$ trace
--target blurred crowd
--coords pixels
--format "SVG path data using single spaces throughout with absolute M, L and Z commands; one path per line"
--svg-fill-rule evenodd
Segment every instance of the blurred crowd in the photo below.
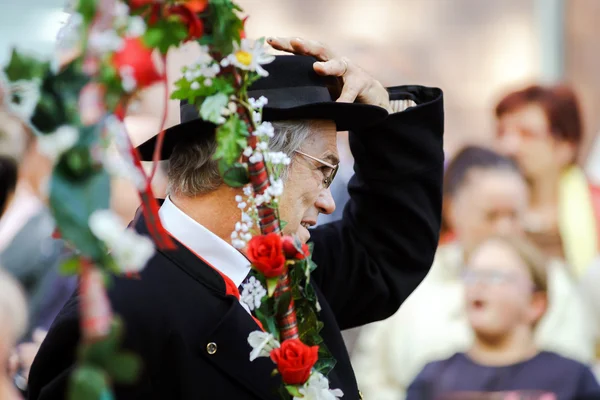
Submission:
M 499 101 L 492 116 L 496 129 L 494 141 L 485 147 L 467 145 L 448 160 L 444 180 L 443 228 L 435 261 L 429 274 L 393 317 L 347 333 L 355 372 L 365 398 L 375 400 L 468 398 L 487 399 L 577 399 L 597 386 L 600 375 L 600 291 L 600 261 L 598 254 L 600 235 L 600 188 L 594 185 L 575 161 L 583 138 L 581 109 L 576 94 L 567 86 L 546 87 L 534 85 L 508 94 Z M 460 397 L 460 391 L 482 394 L 478 397 Z M 458 397 L 443 397 L 450 392 L 459 393 Z
M 505 95 L 495 107 L 495 140 L 484 147 L 469 144 L 448 159 L 444 181 L 443 227 L 436 258 L 428 276 L 392 318 L 344 333 L 359 383 L 366 400 L 439 398 L 446 392 L 498 393 L 499 399 L 538 399 L 573 398 L 595 386 L 600 375 L 600 257 L 600 187 L 593 185 L 576 161 L 583 137 L 582 118 L 577 97 L 568 86 L 531 86 Z M 0 370 L 0 399 L 15 398 L 26 391 L 28 370 L 37 348 L 58 311 L 77 286 L 76 278 L 60 274 L 61 262 L 70 255 L 70 249 L 53 236 L 54 227 L 46 196 L 52 165 L 39 151 L 35 136 L 11 114 L 0 109 L 0 359 L 7 367 Z M 331 188 L 338 207 L 334 214 L 321 216 L 319 224 L 341 218 L 353 163 L 346 133 L 339 134 L 341 168 Z M 140 200 L 130 183 L 114 178 L 112 206 L 126 224 L 132 219 Z M 142 116 L 132 116 L 125 120 L 135 143 L 137 132 L 157 129 Z M 153 183 L 157 198 L 165 194 L 165 168 L 161 165 Z

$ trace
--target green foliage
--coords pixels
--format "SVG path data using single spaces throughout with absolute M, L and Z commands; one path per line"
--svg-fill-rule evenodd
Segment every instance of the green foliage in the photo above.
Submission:
M 43 79 L 41 87 L 42 93 L 41 98 L 31 120 L 32 124 L 39 132 L 46 133 L 52 133 L 60 126 L 68 124 L 77 124 L 79 120 L 79 112 L 78 107 L 79 93 L 84 86 L 89 82 L 89 78 L 83 74 L 78 63 L 71 63 L 55 76 L 49 70 Z
M 171 16 L 157 21 L 148 27 L 143 37 L 143 41 L 146 46 L 149 47 L 158 49 L 162 54 L 167 54 L 169 48 L 178 46 L 188 35 L 188 30 L 186 26 L 178 16 Z
M 204 45 L 209 45 L 214 52 L 224 55 L 232 53 L 233 47 L 233 41 L 239 42 L 240 38 L 240 33 L 243 28 L 243 23 L 236 12 L 243 10 L 230 0 L 212 0 L 209 5 L 208 16 L 208 20 L 212 22 L 209 26 L 205 26 L 205 33 L 199 42 Z
M 107 377 L 104 371 L 100 368 L 88 364 L 79 367 L 70 375 L 70 383 L 68 393 L 68 400 L 75 400 L 88 399 L 91 400 L 102 400 L 108 388 Z
M 4 69 L 4 71 L 9 81 L 14 82 L 20 80 L 25 80 L 29 81 L 39 79 L 37 80 L 42 80 L 50 70 L 50 64 L 47 62 L 43 62 L 33 57 L 20 53 L 14 48 L 11 53 L 11 57 L 7 65 Z
M 176 88 L 171 95 L 171 99 L 185 100 L 191 104 L 201 104 L 204 98 L 211 96 L 217 93 L 222 93 L 229 96 L 235 92 L 230 75 L 220 76 L 210 79 L 210 85 L 206 85 L 204 78 L 199 78 L 197 81 L 199 85 L 199 89 L 191 89 L 192 82 L 188 81 L 185 77 L 181 78 L 174 83 Z
M 237 114 L 233 114 L 224 124 L 219 126 L 216 133 L 217 145 L 217 149 L 215 153 L 214 158 L 218 160 L 222 159 L 226 166 L 231 165 L 238 160 L 243 150 L 247 145 L 247 140 L 248 132 L 247 125 L 241 120 Z
M 129 352 L 120 351 L 119 347 L 123 337 L 123 324 L 119 318 L 114 318 L 110 332 L 107 337 L 93 343 L 81 344 L 78 350 L 79 365 L 72 376 L 70 388 L 70 400 L 91 399 L 106 399 L 109 394 L 107 383 L 108 378 L 116 383 L 128 384 L 134 383 L 138 376 L 141 365 L 139 357 Z
M 104 246 L 92 233 L 88 225 L 89 217 L 96 210 L 109 208 L 110 180 L 108 173 L 104 170 L 97 172 L 88 179 L 80 181 L 73 181 L 69 176 L 62 173 L 60 169 L 55 169 L 52 175 L 50 197 L 50 205 L 57 224 L 64 239 L 75 246 L 83 255 L 95 260 L 102 259 L 106 251 Z
M 220 159 L 218 165 L 220 174 L 224 180 L 227 185 L 231 187 L 242 187 L 249 182 L 249 174 L 247 168 L 240 163 L 235 163 L 230 166 L 225 163 L 223 159 Z

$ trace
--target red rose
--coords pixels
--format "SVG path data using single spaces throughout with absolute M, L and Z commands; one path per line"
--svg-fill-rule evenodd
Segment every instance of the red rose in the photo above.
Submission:
M 299 252 L 296 247 L 294 238 L 290 236 L 284 236 L 283 239 L 283 250 L 285 254 L 288 259 L 296 259 L 301 260 L 309 255 L 309 247 L 305 244 L 301 245 L 302 252 Z
M 312 368 L 318 359 L 318 346 L 307 346 L 298 339 L 290 339 L 283 342 L 280 348 L 273 349 L 270 354 L 271 358 L 276 365 L 282 377 L 283 382 L 290 385 L 296 385 L 305 383 L 309 378 Z
M 180 5 L 176 5 L 169 8 L 169 15 L 176 15 L 180 17 L 183 23 L 187 26 L 188 30 L 188 35 L 187 40 L 193 40 L 202 37 L 204 30 L 203 22 L 198 16 L 193 3 L 185 3 Z
M 162 79 L 161 75 L 156 68 L 152 55 L 152 49 L 146 47 L 140 37 L 134 38 L 126 38 L 123 48 L 114 54 L 112 60 L 113 67 L 120 73 L 123 72 L 122 68 L 129 67 L 132 76 L 135 80 L 137 88 L 142 88 L 150 85 Z
M 274 278 L 283 274 L 285 266 L 285 257 L 283 253 L 281 237 L 276 233 L 271 233 L 269 234 L 260 236 L 256 236 L 251 239 L 248 245 L 247 256 L 255 268 L 268 278 Z

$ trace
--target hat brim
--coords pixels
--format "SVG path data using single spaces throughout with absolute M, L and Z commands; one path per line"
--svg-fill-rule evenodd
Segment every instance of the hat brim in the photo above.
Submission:
M 274 108 L 264 107 L 263 112 L 263 120 L 271 122 L 289 120 L 304 120 L 308 119 L 329 120 L 335 122 L 338 131 L 357 130 L 376 123 L 384 119 L 388 114 L 387 110 L 381 107 L 366 104 L 352 103 L 323 102 L 288 108 Z M 198 135 L 214 134 L 215 125 L 199 118 L 173 126 L 165 131 L 161 152 L 160 160 L 168 160 L 174 147 L 180 142 Z M 152 161 L 155 147 L 158 139 L 158 134 L 136 147 L 142 161 Z

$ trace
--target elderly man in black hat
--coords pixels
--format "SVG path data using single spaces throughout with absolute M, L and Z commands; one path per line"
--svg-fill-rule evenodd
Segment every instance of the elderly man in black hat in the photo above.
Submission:
M 418 86 L 384 87 L 349 60 L 337 57 L 319 43 L 298 39 L 274 38 L 267 40 L 274 48 L 298 54 L 278 57 L 265 67 L 270 76 L 260 80 L 249 90 L 249 97 L 267 96 L 269 102 L 262 115 L 276 127 L 269 150 L 285 152 L 292 160 L 285 175 L 285 191 L 280 200 L 280 218 L 287 222 L 284 232 L 314 243 L 314 260 L 318 266 L 311 279 L 321 304 L 320 318 L 325 326 L 320 334 L 338 363 L 328 376 L 331 388 L 340 388 L 348 400 L 360 399 L 360 393 L 340 331 L 390 317 L 427 274 L 437 245 L 441 208 L 443 110 L 441 90 Z M 278 399 L 279 377 L 271 375 L 274 365 L 268 357 L 249 361 L 248 334 L 256 329 L 256 322 L 235 296 L 227 295 L 225 280 L 239 286 L 250 272 L 248 259 L 231 245 L 230 236 L 241 214 L 234 197 L 239 191 L 223 184 L 212 156 L 216 146 L 213 126 L 198 119 L 198 111 L 184 104 L 181 111 L 182 123 L 166 132 L 162 157 L 169 160 L 169 194 L 160 207 L 161 222 L 177 243 L 176 251 L 158 251 L 141 273 L 141 279 L 117 278 L 109 290 L 110 301 L 127 326 L 124 347 L 138 353 L 143 358 L 144 369 L 136 385 L 114 387 L 117 399 Z M 62 399 L 75 358 L 78 331 L 78 299 L 75 295 L 60 313 L 41 348 L 30 374 L 30 399 Z M 350 142 L 355 162 L 355 175 L 349 183 L 350 198 L 341 220 L 310 230 L 320 213 L 332 213 L 335 207 L 329 188 L 337 168 L 336 131 L 350 130 Z M 344 82 L 337 102 L 328 89 L 332 76 Z M 151 159 L 155 138 L 138 147 L 144 159 Z M 143 219 L 134 228 L 142 234 L 148 234 Z M 405 110 L 397 104 L 413 104 Z

